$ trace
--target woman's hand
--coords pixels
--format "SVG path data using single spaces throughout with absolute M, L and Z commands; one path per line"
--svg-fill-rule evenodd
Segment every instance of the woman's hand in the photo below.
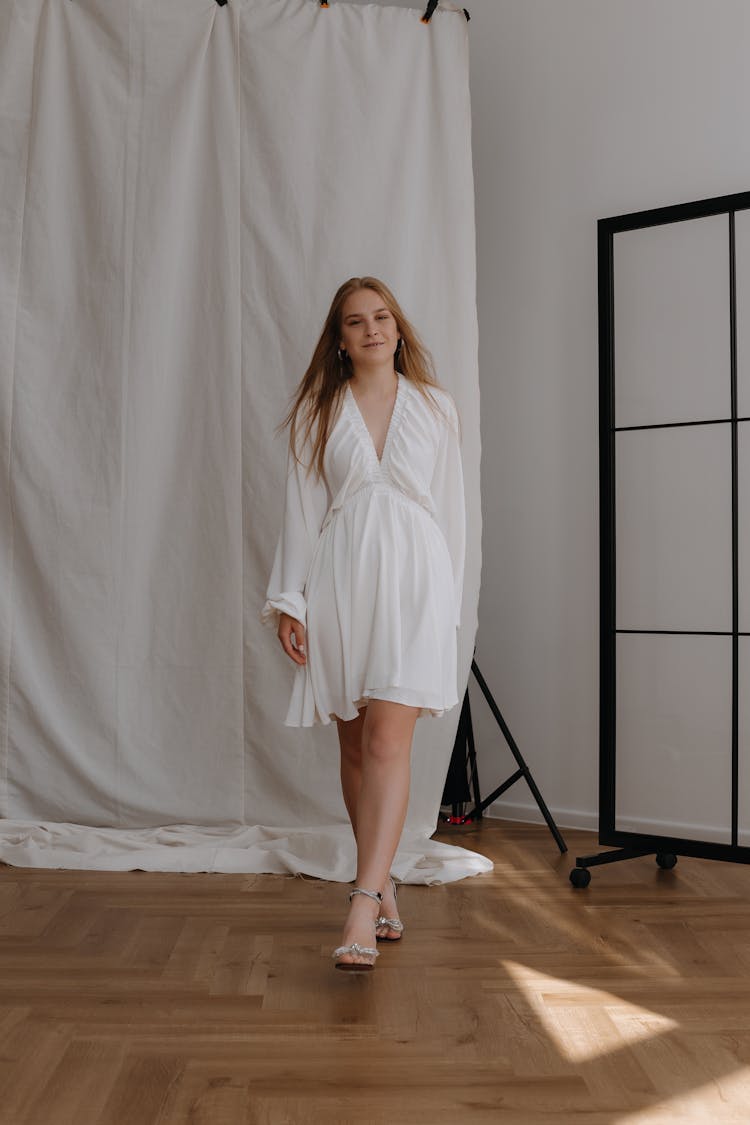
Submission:
M 303 624 L 288 614 L 281 613 L 279 622 L 278 635 L 285 652 L 297 664 L 302 665 L 306 664 L 306 648 L 305 641 L 306 631 Z M 291 644 L 294 637 L 296 648 Z

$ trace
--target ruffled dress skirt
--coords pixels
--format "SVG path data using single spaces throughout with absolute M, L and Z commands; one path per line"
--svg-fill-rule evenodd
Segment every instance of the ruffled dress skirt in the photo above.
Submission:
M 314 553 L 307 582 L 307 664 L 296 669 L 286 725 L 329 724 L 335 717 L 352 720 L 371 697 L 420 707 L 420 716 L 438 716 L 457 704 L 457 633 L 454 617 L 454 581 L 449 553 L 442 531 L 424 507 L 386 480 L 367 482 L 345 500 L 324 525 Z

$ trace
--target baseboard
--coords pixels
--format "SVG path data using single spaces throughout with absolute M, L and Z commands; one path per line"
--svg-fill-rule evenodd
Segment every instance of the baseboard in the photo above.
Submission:
M 661 836 L 729 844 L 730 840 L 728 828 L 668 821 L 619 817 L 616 825 L 620 831 L 630 831 Z M 488 817 L 522 823 L 545 824 L 544 819 L 536 803 L 521 803 L 498 800 L 488 807 L 484 814 Z M 566 828 L 599 831 L 598 813 L 583 810 L 551 809 L 551 815 L 560 829 Z M 750 831 L 740 831 L 738 838 L 739 845 L 746 846 L 750 841 Z
M 498 800 L 489 806 L 483 814 L 489 817 L 522 823 L 537 824 L 545 824 L 544 819 L 536 803 L 521 803 Z M 555 809 L 550 812 L 558 828 L 580 829 L 592 831 L 597 831 L 599 826 L 597 813 L 581 810 Z

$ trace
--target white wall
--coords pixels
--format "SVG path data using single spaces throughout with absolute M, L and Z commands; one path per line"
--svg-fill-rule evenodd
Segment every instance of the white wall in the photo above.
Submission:
M 598 545 L 596 220 L 601 217 L 750 189 L 750 154 L 744 111 L 750 100 L 750 6 L 743 0 L 506 0 L 472 0 L 470 14 L 478 246 L 484 550 L 477 661 L 548 802 L 562 825 L 596 826 L 598 766 Z M 511 770 L 510 754 L 490 749 L 495 727 L 478 690 L 470 689 L 480 748 L 480 779 L 486 792 Z M 517 784 L 496 811 L 524 818 L 537 811 L 523 783 Z
M 750 152 L 745 111 L 750 102 L 750 6 L 746 0 L 469 0 L 474 161 L 476 182 L 483 498 L 483 563 L 476 659 L 560 826 L 596 827 L 598 799 L 598 484 L 596 225 L 597 218 L 750 189 Z M 489 793 L 515 766 L 473 677 L 470 690 L 483 793 Z M 534 801 L 521 781 L 493 809 L 503 816 L 539 820 Z

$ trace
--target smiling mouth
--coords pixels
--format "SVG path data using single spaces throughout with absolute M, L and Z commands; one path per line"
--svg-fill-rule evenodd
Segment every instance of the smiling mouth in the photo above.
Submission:
M 382 342 L 374 342 L 365 345 L 366 348 L 369 348 L 382 346 Z

